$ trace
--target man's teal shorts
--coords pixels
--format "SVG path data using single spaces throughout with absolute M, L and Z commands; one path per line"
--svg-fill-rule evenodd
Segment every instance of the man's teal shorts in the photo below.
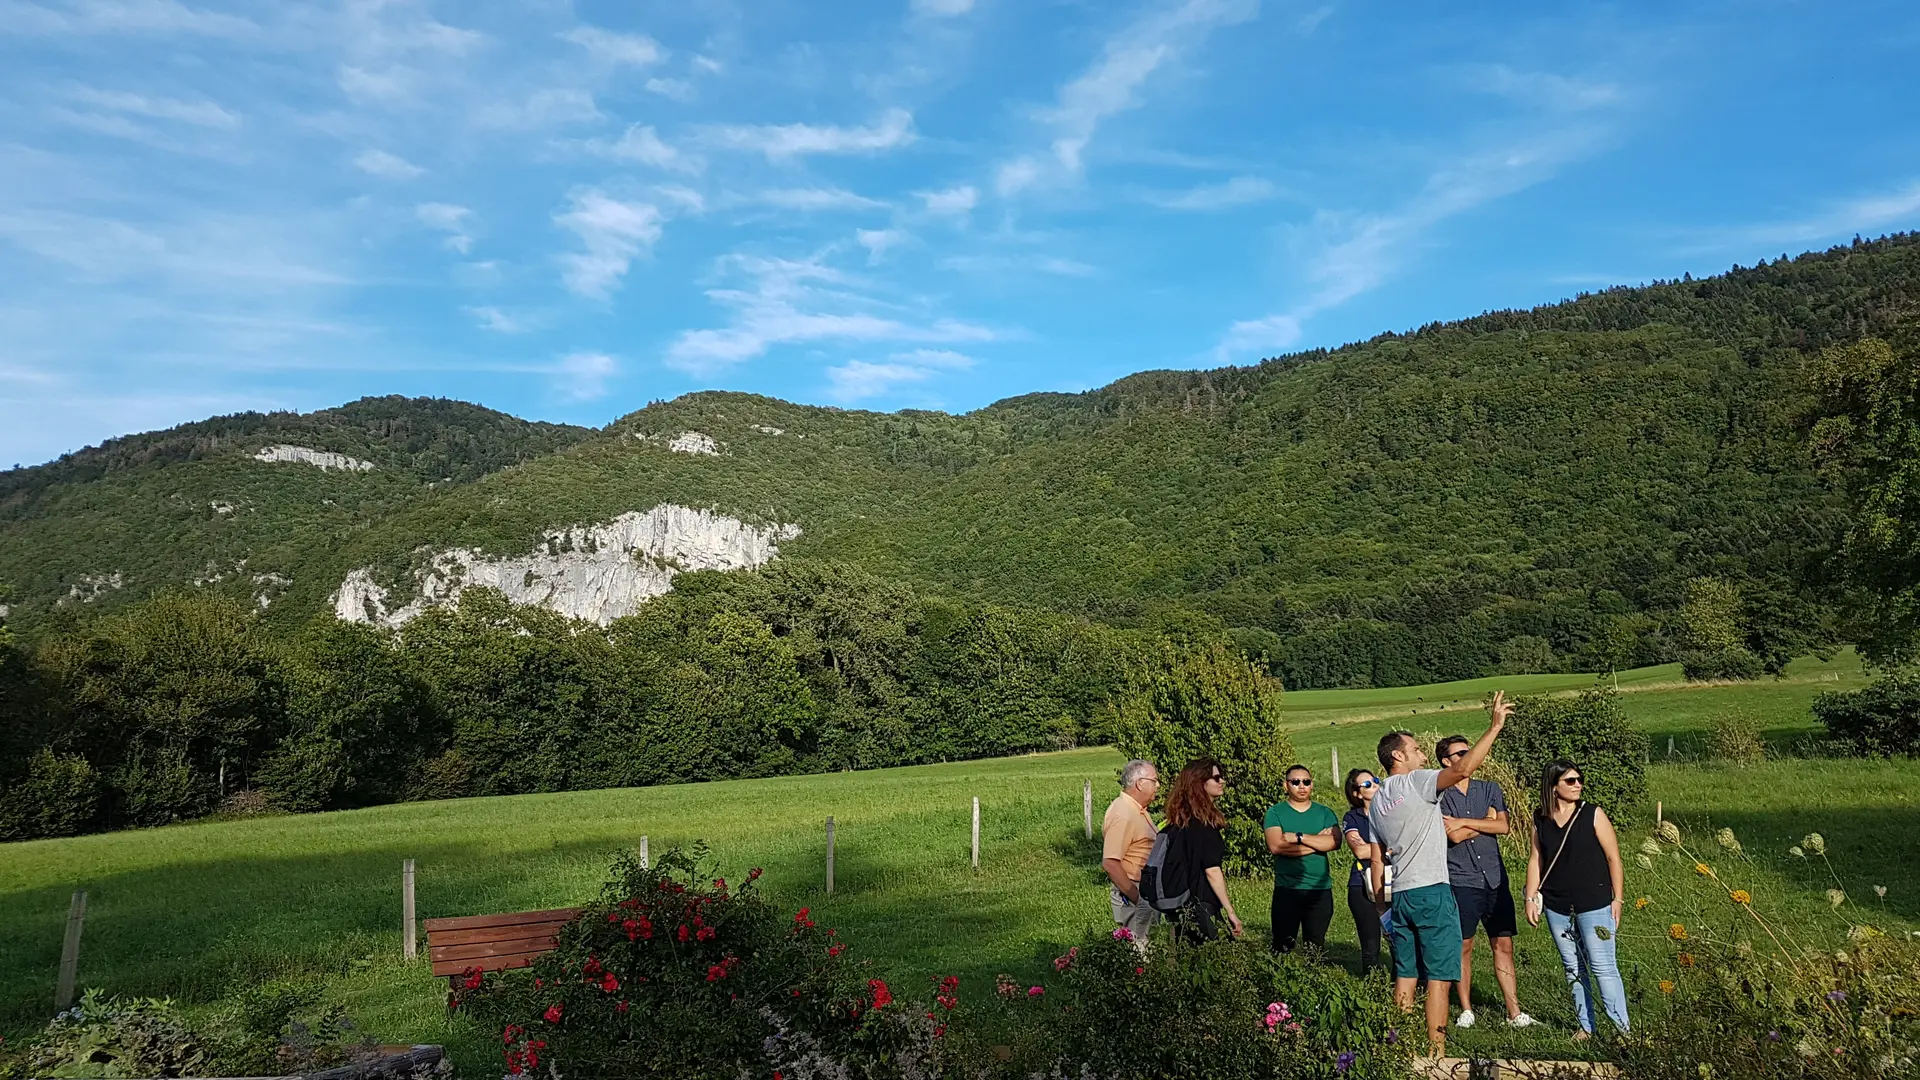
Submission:
M 1444 882 L 1409 890 L 1394 890 L 1392 902 L 1392 925 L 1390 942 L 1393 972 L 1396 978 L 1420 978 L 1438 981 L 1455 982 L 1459 980 L 1462 943 L 1459 910 L 1450 884 Z

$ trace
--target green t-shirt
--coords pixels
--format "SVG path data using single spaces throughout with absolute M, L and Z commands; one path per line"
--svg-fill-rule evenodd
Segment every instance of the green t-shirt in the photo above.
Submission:
M 1307 856 L 1274 855 L 1273 859 L 1275 887 L 1307 890 L 1330 889 L 1332 884 L 1327 853 L 1315 853 Z M 1338 832 L 1338 820 L 1331 809 L 1317 802 L 1304 811 L 1297 810 L 1288 802 L 1283 801 L 1267 810 L 1263 828 L 1281 828 L 1288 832 L 1312 834 L 1331 828 Z

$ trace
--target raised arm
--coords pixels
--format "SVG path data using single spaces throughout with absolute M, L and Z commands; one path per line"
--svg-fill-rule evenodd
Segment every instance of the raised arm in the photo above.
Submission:
M 1490 708 L 1490 723 L 1488 728 L 1464 755 L 1440 771 L 1436 779 L 1436 788 L 1443 791 L 1471 777 L 1485 761 L 1495 740 L 1502 729 L 1512 708 L 1511 703 L 1506 700 L 1502 691 L 1495 691 Z

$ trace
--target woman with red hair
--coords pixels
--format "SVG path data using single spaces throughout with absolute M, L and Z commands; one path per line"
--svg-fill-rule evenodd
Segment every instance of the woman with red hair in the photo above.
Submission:
M 1198 758 L 1188 763 L 1177 776 L 1166 804 L 1170 848 L 1181 853 L 1191 898 L 1187 906 L 1175 915 L 1176 927 L 1190 941 L 1209 941 L 1217 936 L 1216 921 L 1224 915 L 1234 937 L 1242 936 L 1243 925 L 1235 912 L 1226 887 L 1223 870 L 1225 816 L 1217 805 L 1227 783 L 1220 765 L 1212 758 Z

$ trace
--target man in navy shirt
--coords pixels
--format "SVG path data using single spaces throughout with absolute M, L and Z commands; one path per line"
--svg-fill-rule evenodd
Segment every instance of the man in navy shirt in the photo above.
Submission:
M 1497 837 L 1510 832 L 1508 805 L 1498 783 L 1468 777 L 1441 792 L 1440 805 L 1449 840 L 1447 853 L 1448 875 L 1460 914 L 1462 940 L 1458 997 L 1462 1008 L 1454 1026 L 1468 1029 L 1476 1022 L 1471 1003 L 1471 959 L 1476 931 L 1483 923 L 1493 950 L 1496 980 L 1503 994 L 1509 1025 L 1523 1028 L 1536 1022 L 1519 1006 L 1512 945 L 1518 921 Z M 1471 742 L 1456 734 L 1439 741 L 1434 754 L 1443 768 L 1468 751 Z

